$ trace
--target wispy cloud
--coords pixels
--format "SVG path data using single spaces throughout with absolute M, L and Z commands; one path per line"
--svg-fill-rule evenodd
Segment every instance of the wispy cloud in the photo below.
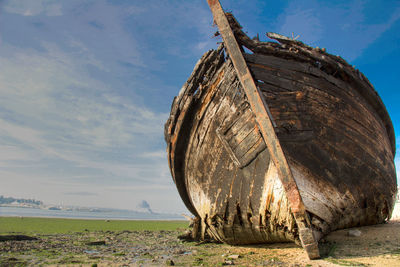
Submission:
M 40 14 L 44 14 L 47 16 L 58 16 L 62 15 L 61 7 L 61 3 L 55 2 L 57 1 L 47 0 L 26 1 L 22 0 L 13 0 L 11 1 L 6 1 L 5 10 L 10 13 L 13 13 L 25 16 L 35 16 Z
M 85 197 L 98 196 L 98 194 L 97 193 L 89 192 L 81 191 L 77 191 L 79 192 L 67 192 L 63 194 L 67 195 L 71 195 L 74 196 Z
M 396 170 L 397 180 L 398 187 L 399 187 L 400 181 L 400 158 L 399 154 L 400 144 L 400 137 L 397 137 L 396 140 L 396 153 L 397 151 L 395 158 L 395 166 Z
M 162 138 L 162 125 L 168 114 L 154 112 L 143 106 L 138 105 L 114 93 L 108 85 L 83 74 L 80 69 L 81 59 L 74 62 L 73 58 L 64 56 L 59 50 L 57 54 L 53 51 L 32 57 L 21 50 L 10 55 L 18 55 L 14 58 L 1 57 L 1 68 L 7 71 L 0 74 L 1 92 L 4 97 L 0 101 L 4 120 L 0 119 L 2 130 L 0 137 L 21 144 L 30 149 L 34 149 L 44 157 L 57 157 L 61 159 L 83 163 L 82 156 L 75 155 L 79 152 L 94 153 L 103 149 L 130 148 L 134 150 L 152 142 L 145 139 Z M 22 76 L 27 82 L 18 82 Z M 24 66 L 21 70 L 18 66 Z
M 322 26 L 320 19 L 316 14 L 314 9 L 312 8 L 307 9 L 298 7 L 292 7 L 293 3 L 287 8 L 286 12 L 282 18 L 283 22 L 280 28 L 280 32 L 285 35 L 292 37 L 292 35 L 296 36 L 300 34 L 301 40 L 311 45 L 315 45 L 322 37 L 323 33 Z
M 146 152 L 141 155 L 141 157 L 148 158 L 160 158 L 164 159 L 168 156 L 167 155 L 165 150 L 160 150 L 156 151 Z
M 369 23 L 365 14 L 367 6 L 367 2 L 354 0 L 341 5 L 334 5 L 331 3 L 324 3 L 314 0 L 305 2 L 303 1 L 293 0 L 288 5 L 283 14 L 279 16 L 278 23 L 281 24 L 279 32 L 290 37 L 293 31 L 295 35 L 300 35 L 299 39 L 313 46 L 327 47 L 329 52 L 338 54 L 350 61 L 354 60 L 361 55 L 366 48 L 376 40 L 396 22 L 400 17 L 400 5 L 393 6 L 390 14 L 385 21 L 378 23 Z
M 7 151 L 7 153 L 1 153 L 0 156 L 0 167 L 5 167 L 11 161 L 17 160 L 22 161 L 33 161 L 35 160 L 34 156 L 31 152 L 21 148 L 21 147 L 14 145 L 0 145 L 0 151 Z
M 65 2 L 59 9 L 52 7 L 52 2 L 41 1 L 33 4 L 22 2 L 8 2 L 3 5 L 4 18 L 12 20 L 19 16 L 13 32 L 2 31 L 2 46 L 0 51 L 0 161 L 2 183 L 1 192 L 7 193 L 14 192 L 54 203 L 54 199 L 63 198 L 65 203 L 74 201 L 73 195 L 109 196 L 98 199 L 97 205 L 118 207 L 118 200 L 124 208 L 134 208 L 130 202 L 141 199 L 153 191 L 159 191 L 152 197 L 159 202 L 153 206 L 160 210 L 163 205 L 161 190 L 169 192 L 166 197 L 178 199 L 169 172 L 166 160 L 159 151 L 163 143 L 163 125 L 168 115 L 166 111 L 160 111 L 147 107 L 143 100 L 147 94 L 141 90 L 149 87 L 148 80 L 139 77 L 151 76 L 147 69 L 157 61 L 139 45 L 134 35 L 125 28 L 125 22 L 129 17 L 143 13 L 145 9 L 132 6 L 126 10 L 103 1 L 99 1 L 82 4 L 78 1 Z M 113 186 L 142 190 L 143 194 L 138 193 L 129 197 L 130 201 L 122 201 L 118 194 L 110 191 Z M 40 27 L 31 23 L 32 19 L 40 22 Z M 125 192 L 123 197 L 128 198 L 129 193 Z M 32 29 L 36 36 L 29 34 Z M 58 14 L 56 9 L 63 13 Z

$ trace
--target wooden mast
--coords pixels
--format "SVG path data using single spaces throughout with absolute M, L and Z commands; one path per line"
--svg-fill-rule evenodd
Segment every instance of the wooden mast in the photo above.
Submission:
M 275 132 L 272 120 L 269 116 L 269 110 L 256 85 L 251 74 L 232 30 L 221 6 L 219 0 L 207 0 L 213 14 L 214 20 L 218 27 L 226 48 L 232 61 L 238 76 L 240 82 L 244 90 L 254 115 L 260 131 L 262 135 L 274 164 L 277 168 L 279 177 L 282 183 L 292 212 L 295 218 L 299 231 L 299 236 L 303 247 L 306 251 L 310 259 L 315 259 L 319 258 L 318 244 L 312 232 L 310 220 L 299 192 L 298 188 L 279 141 Z

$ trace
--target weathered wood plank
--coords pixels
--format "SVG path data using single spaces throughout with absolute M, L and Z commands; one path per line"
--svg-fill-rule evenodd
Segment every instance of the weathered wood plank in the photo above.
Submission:
M 308 217 L 296 185 L 285 157 L 275 133 L 272 122 L 268 115 L 270 111 L 261 97 L 248 68 L 241 51 L 237 43 L 233 32 L 222 8 L 217 0 L 208 0 L 209 5 L 213 13 L 214 20 L 218 26 L 223 39 L 231 58 L 238 76 L 254 114 L 272 159 L 277 167 L 281 181 L 286 191 L 292 211 L 295 215 L 296 221 L 299 228 L 299 233 L 302 244 L 306 250 L 310 258 L 319 258 L 318 246 L 312 235 Z
M 323 100 L 318 103 L 324 103 L 324 105 L 330 105 L 330 109 L 332 110 L 332 117 L 338 118 L 337 114 L 343 114 L 343 123 L 348 124 L 349 121 L 354 121 L 355 118 L 359 118 L 364 121 L 360 123 L 363 128 L 360 133 L 369 132 L 371 132 L 371 128 L 378 124 L 377 119 L 380 119 L 376 117 L 372 118 L 365 115 L 369 114 L 373 115 L 372 111 L 361 108 L 357 103 L 363 101 L 360 99 L 348 98 L 344 98 L 348 102 L 350 102 L 350 105 L 343 101 L 341 105 L 342 108 L 338 108 L 335 104 L 338 100 L 332 100 L 332 95 L 326 93 L 323 95 L 331 99 Z M 324 92 L 322 92 L 313 88 L 308 86 L 305 88 L 299 86 L 298 89 L 302 89 L 307 92 L 307 98 L 309 99 L 317 96 L 316 93 L 320 94 Z M 382 136 L 374 136 L 370 133 L 370 134 L 364 136 L 368 142 L 376 142 L 381 139 L 384 140 L 388 140 Z M 271 106 L 271 111 L 274 115 L 274 117 L 278 116 L 277 122 L 279 118 L 280 113 L 274 113 L 274 102 L 268 101 L 268 99 L 266 100 Z M 328 84 L 321 84 L 321 88 L 327 88 L 330 93 L 334 92 L 335 88 Z M 327 106 L 324 106 L 319 112 L 325 116 Z M 346 103 L 346 107 L 350 107 L 356 110 L 348 111 L 343 109 L 345 103 Z M 279 82 L 275 83 L 272 74 L 269 81 L 273 83 L 277 86 Z M 334 98 L 339 99 L 340 96 L 342 98 L 346 95 L 341 94 Z M 318 84 L 318 81 L 314 80 L 313 81 L 312 85 Z M 381 131 L 373 131 L 376 133 L 381 133 Z M 312 110 L 316 110 L 318 107 L 314 108 L 313 106 Z M 350 118 L 349 114 L 353 114 Z M 261 71 L 266 72 L 266 69 Z M 314 94 L 309 94 L 312 92 Z M 365 120 L 369 118 L 369 120 Z
M 352 79 L 353 83 L 349 84 L 348 80 L 344 80 L 332 76 L 323 71 L 319 68 L 315 67 L 308 63 L 304 63 L 292 60 L 288 60 L 268 55 L 254 54 L 245 54 L 246 60 L 254 64 L 262 65 L 266 65 L 271 67 L 280 69 L 283 75 L 285 74 L 285 70 L 290 70 L 319 77 L 341 88 L 344 88 L 346 92 L 352 93 L 354 91 L 349 88 L 350 86 L 375 110 L 384 124 L 391 142 L 392 150 L 394 149 L 395 141 L 392 123 L 388 114 L 382 102 L 377 93 L 370 84 L 368 80 L 362 75 L 364 77 L 362 80 L 358 79 L 352 71 L 348 70 L 349 66 L 347 66 L 345 71 Z

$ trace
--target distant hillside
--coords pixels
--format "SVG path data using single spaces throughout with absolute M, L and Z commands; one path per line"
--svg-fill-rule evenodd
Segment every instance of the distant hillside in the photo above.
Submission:
M 13 203 L 28 204 L 39 205 L 43 205 L 43 202 L 41 201 L 36 200 L 32 199 L 25 199 L 9 197 L 5 197 L 1 195 L 0 196 L 0 204 L 9 204 Z

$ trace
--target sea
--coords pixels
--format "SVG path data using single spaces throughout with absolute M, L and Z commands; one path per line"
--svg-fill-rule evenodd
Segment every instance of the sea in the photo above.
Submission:
M 0 217 L 35 217 L 58 218 L 92 219 L 123 220 L 186 220 L 182 215 L 175 214 L 157 213 L 151 213 L 141 212 L 126 210 L 96 210 L 92 211 L 72 210 L 52 210 L 35 208 L 23 207 L 8 207 L 0 206 Z
M 181 215 L 177 214 L 155 213 L 150 213 L 125 210 L 109 209 L 111 210 L 98 210 L 96 209 L 92 211 L 74 210 L 52 210 L 35 208 L 21 207 L 8 207 L 0 206 L 0 217 L 37 217 L 60 218 L 92 219 L 125 220 L 187 220 Z M 394 208 L 391 219 L 400 219 L 400 202 L 397 202 Z

